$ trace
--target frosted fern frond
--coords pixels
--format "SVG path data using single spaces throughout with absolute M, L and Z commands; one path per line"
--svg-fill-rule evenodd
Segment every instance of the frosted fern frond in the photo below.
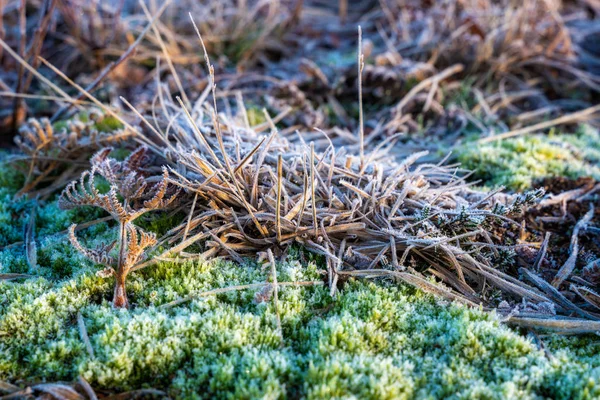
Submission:
M 129 139 L 134 131 L 128 129 L 124 129 L 111 117 L 93 111 L 83 116 L 77 116 L 67 121 L 62 121 L 53 125 L 47 118 L 37 119 L 32 118 L 22 125 L 14 139 L 15 143 L 24 155 L 11 157 L 15 162 L 15 166 L 28 176 L 25 184 L 20 193 L 46 193 L 54 190 L 42 186 L 42 178 L 50 176 L 54 176 L 61 173 L 77 176 L 81 171 L 79 161 L 88 159 L 90 155 L 104 146 L 118 144 Z M 64 170 L 68 163 L 70 169 Z
M 83 246 L 79 241 L 75 233 L 76 224 L 72 224 L 69 229 L 68 232 L 69 239 L 73 247 L 86 257 L 95 263 L 111 268 L 115 265 L 115 260 L 110 254 L 116 244 L 116 240 L 108 244 L 101 244 L 94 249 L 90 249 Z
M 80 181 L 72 181 L 65 189 L 61 195 L 58 204 L 61 209 L 71 209 L 79 206 L 83 206 L 87 205 L 92 206 L 101 206 L 98 204 L 98 199 L 101 195 L 95 186 L 95 177 L 96 169 L 92 167 L 91 171 L 87 171 L 83 172 L 79 180 Z
M 112 148 L 102 149 L 91 158 L 92 169 L 83 173 L 78 181 L 71 182 L 64 191 L 59 200 L 59 205 L 63 210 L 85 205 L 99 207 L 107 211 L 117 220 L 124 223 L 128 223 L 149 211 L 167 208 L 173 203 L 179 194 L 179 190 L 171 191 L 168 182 L 168 171 L 163 168 L 163 173 L 159 181 L 150 188 L 146 177 L 140 169 L 148 158 L 146 147 L 141 147 L 124 161 L 118 161 L 109 157 Z M 101 193 L 97 187 L 95 178 L 99 174 L 110 186 L 108 193 Z
M 165 198 L 167 194 L 169 173 L 167 169 L 164 166 L 162 170 L 163 172 L 162 179 L 153 187 L 152 192 L 155 194 L 152 198 L 144 202 L 144 207 L 149 210 L 166 208 L 170 206 L 176 199 L 180 191 L 178 190 L 171 195 Z
M 125 170 L 130 171 L 139 171 L 143 170 L 144 165 L 148 164 L 150 160 L 150 156 L 149 156 L 147 147 L 142 146 L 128 156 L 123 163 Z
M 79 206 L 93 206 L 101 208 L 110 213 L 116 220 L 123 221 L 129 221 L 134 213 L 122 204 L 117 194 L 116 187 L 112 185 L 107 194 L 101 194 L 95 185 L 95 175 L 97 171 L 97 167 L 92 167 L 92 171 L 85 171 L 82 175 L 79 181 L 74 181 L 69 184 L 62 193 L 58 204 L 61 209 L 72 209 Z
M 21 151 L 22 151 L 26 154 L 32 154 L 37 153 L 45 149 L 50 148 L 53 143 L 54 131 L 48 119 L 44 118 L 39 120 L 31 118 L 19 129 L 19 133 L 15 138 L 15 142 Z
M 116 279 L 115 293 L 112 304 L 116 307 L 129 307 L 125 287 L 126 276 L 132 268 L 146 257 L 146 250 L 155 245 L 157 241 L 155 234 L 146 232 L 132 224 L 133 220 L 150 211 L 164 209 L 173 204 L 181 189 L 172 189 L 168 183 L 168 170 L 163 168 L 161 177 L 147 177 L 148 171 L 143 169 L 144 165 L 149 165 L 147 148 L 141 147 L 130 155 L 125 161 L 119 161 L 110 157 L 111 148 L 100 150 L 91 159 L 92 168 L 81 175 L 79 181 L 74 181 L 66 187 L 59 200 L 59 206 L 65 210 L 79 206 L 93 206 L 105 209 L 119 224 L 118 241 L 108 246 L 101 246 L 95 249 L 87 249 L 79 243 L 74 233 L 76 226 L 71 226 L 70 235 L 71 242 L 76 249 L 93 261 L 111 267 Z M 108 191 L 102 192 L 96 185 L 97 174 L 109 185 Z M 119 257 L 116 261 L 108 254 L 118 242 Z M 156 183 L 150 187 L 150 180 Z
M 153 233 L 146 232 L 137 227 L 132 224 L 127 224 L 126 228 L 128 237 L 127 244 L 126 268 L 129 269 L 144 259 L 146 249 L 153 246 L 157 243 L 156 235 Z

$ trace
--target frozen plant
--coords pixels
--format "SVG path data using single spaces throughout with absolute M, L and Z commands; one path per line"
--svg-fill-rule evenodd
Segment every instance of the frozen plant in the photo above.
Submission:
M 93 249 L 84 248 L 75 236 L 76 224 L 71 225 L 69 232 L 70 241 L 75 248 L 92 261 L 105 266 L 104 274 L 114 275 L 116 279 L 113 302 L 114 308 L 128 308 L 129 304 L 127 299 L 125 283 L 128 274 L 134 266 L 146 257 L 146 250 L 157 243 L 155 234 L 146 232 L 134 225 L 133 221 L 147 212 L 166 208 L 174 202 L 179 192 L 168 188 L 168 171 L 163 167 L 163 174 L 155 185 L 150 185 L 141 166 L 148 164 L 148 150 L 142 146 L 122 162 L 108 157 L 113 148 L 105 148 L 94 155 L 91 160 L 91 170 L 83 172 L 79 181 L 73 181 L 65 188 L 59 200 L 60 209 L 69 209 L 81 206 L 95 206 L 105 210 L 119 223 L 117 240 L 109 244 L 102 244 Z M 109 186 L 109 190 L 105 193 L 100 192 L 96 182 L 97 175 L 101 176 Z M 112 250 L 117 247 L 117 256 L 112 256 Z

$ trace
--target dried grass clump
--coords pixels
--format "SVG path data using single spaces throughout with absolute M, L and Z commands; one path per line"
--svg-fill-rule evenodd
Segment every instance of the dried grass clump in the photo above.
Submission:
M 200 19 L 199 30 L 205 37 L 207 47 L 211 53 L 222 55 L 222 64 L 242 67 L 263 60 L 279 57 L 287 51 L 281 43 L 283 35 L 296 24 L 303 2 L 254 0 L 246 1 L 210 1 L 168 0 L 159 4 L 153 1 L 129 0 L 102 1 L 98 0 L 49 0 L 37 2 L 12 2 L 0 8 L 0 97 L 0 142 L 5 136 L 10 139 L 28 116 L 40 116 L 53 111 L 52 122 L 56 121 L 71 105 L 50 111 L 45 103 L 41 113 L 37 101 L 49 99 L 33 79 L 40 78 L 41 57 L 46 57 L 76 81 L 85 83 L 86 91 L 92 92 L 108 80 L 108 85 L 112 92 L 120 94 L 147 86 L 147 69 L 156 69 L 162 73 L 166 65 L 171 71 L 184 65 L 187 75 L 183 82 L 176 78 L 173 86 L 181 92 L 184 85 L 190 87 L 198 84 L 195 72 L 202 57 L 191 43 L 196 34 L 189 24 L 180 24 L 190 11 Z M 24 66 L 23 60 L 33 67 L 34 72 Z M 34 94 L 28 94 L 33 82 Z M 61 93 L 62 98 L 69 100 L 67 94 Z M 14 57 L 2 57 L 8 52 Z
M 240 134 L 222 137 L 226 157 L 211 158 L 209 151 L 185 149 L 179 152 L 179 162 L 187 171 L 186 176 L 178 174 L 178 184 L 199 197 L 189 222 L 173 230 L 172 244 L 189 234 L 196 240 L 207 239 L 205 256 L 228 256 L 241 261 L 241 256 L 250 256 L 273 247 L 284 247 L 297 242 L 312 251 L 326 256 L 328 267 L 328 281 L 335 294 L 336 282 L 348 275 L 364 274 L 375 275 L 388 274 L 430 291 L 434 291 L 453 299 L 463 299 L 474 305 L 483 300 L 478 293 L 486 292 L 489 285 L 503 289 L 510 293 L 539 300 L 538 294 L 513 284 L 512 279 L 493 267 L 492 259 L 497 248 L 488 232 L 510 221 L 507 215 L 533 203 L 540 193 L 519 197 L 507 204 L 501 203 L 492 196 L 483 197 L 470 190 L 455 168 L 431 164 L 423 164 L 411 170 L 411 166 L 418 156 L 397 164 L 380 164 L 367 155 L 368 161 L 362 169 L 356 158 L 331 148 L 317 155 L 312 148 L 291 145 L 284 140 L 275 141 L 275 129 L 262 146 L 252 153 L 257 141 Z M 457 292 L 442 290 L 423 278 L 421 273 L 433 274 Z M 251 157 L 244 162 L 235 155 L 237 149 Z M 229 174 L 222 166 L 227 163 L 233 166 Z
M 591 108 L 600 89 L 600 75 L 590 69 L 580 42 L 595 28 L 589 16 L 578 6 L 563 4 L 559 0 L 514 2 L 508 0 L 496 1 L 454 1 L 432 2 L 416 0 L 403 1 L 387 0 L 380 2 L 381 8 L 377 13 L 385 28 L 377 30 L 384 38 L 387 50 L 375 56 L 375 63 L 392 71 L 402 64 L 413 64 L 417 67 L 429 66 L 434 75 L 420 80 L 399 102 L 393 110 L 393 118 L 385 130 L 392 134 L 396 131 L 419 132 L 422 121 L 426 121 L 426 130 L 436 134 L 436 127 L 444 127 L 450 121 L 451 128 L 442 131 L 453 138 L 463 132 L 468 121 L 485 134 L 492 130 L 511 131 L 504 123 L 508 120 L 514 129 L 553 115 L 564 116 L 560 113 L 589 107 L 583 111 L 597 112 Z M 449 102 L 460 107 L 458 115 L 454 115 L 446 109 Z M 462 80 L 448 81 L 450 77 Z
M 503 196 L 498 192 L 485 193 L 471 190 L 456 165 L 415 163 L 424 153 L 415 154 L 407 159 L 393 161 L 382 148 L 366 149 L 362 159 L 333 144 L 316 152 L 314 144 L 287 140 L 271 122 L 270 136 L 264 137 L 238 123 L 246 119 L 243 106 L 234 117 L 215 113 L 215 104 L 204 104 L 190 112 L 183 106 L 183 114 L 169 125 L 177 133 L 165 154 L 171 161 L 172 183 L 185 189 L 188 197 L 182 200 L 182 207 L 190 211 L 187 221 L 169 231 L 165 241 L 173 246 L 161 256 L 132 268 L 136 270 L 175 254 L 186 259 L 224 257 L 241 262 L 272 250 L 280 254 L 295 243 L 324 257 L 327 265 L 324 278 L 333 296 L 349 276 L 396 279 L 454 301 L 494 308 L 503 303 L 506 320 L 523 326 L 557 330 L 567 333 L 590 332 L 597 328 L 600 313 L 588 310 L 597 300 L 594 291 L 579 287 L 570 289 L 581 299 L 570 300 L 540 274 L 533 260 L 530 266 L 517 269 L 513 260 L 517 254 L 533 253 L 535 258 L 543 260 L 546 242 L 539 251 L 533 250 L 540 245 L 515 238 L 523 235 L 524 227 L 511 219 L 534 206 L 545 193 L 542 189 L 515 196 Z M 205 245 L 202 253 L 185 252 L 190 245 L 201 241 Z M 574 316 L 584 320 L 564 318 Z
M 223 1 L 196 1 L 188 0 L 168 1 L 164 4 L 153 2 L 148 3 L 135 0 L 107 4 L 97 1 L 70 0 L 59 8 L 68 28 L 67 44 L 74 45 L 87 60 L 98 67 L 104 67 L 112 58 L 121 56 L 135 37 L 145 36 L 129 59 L 138 65 L 154 66 L 157 57 L 175 65 L 193 66 L 202 60 L 192 42 L 196 35 L 189 25 L 180 23 L 191 12 L 201 22 L 198 27 L 204 38 L 208 51 L 214 54 L 226 55 L 233 62 L 250 62 L 261 57 L 263 52 L 274 51 L 281 53 L 283 48 L 278 42 L 282 35 L 294 24 L 298 11 L 291 2 L 258 0 L 244 1 L 231 0 Z M 146 35 L 148 21 L 162 14 L 161 21 L 152 26 L 150 34 Z M 74 15 L 83 15 L 83 18 L 74 18 Z M 171 3 L 167 9 L 166 3 Z
M 488 294 L 495 290 L 533 301 L 550 301 L 546 296 L 495 268 L 495 263 L 502 257 L 503 243 L 494 238 L 494 231 L 516 224 L 507 217 L 533 204 L 544 192 L 535 192 L 503 201 L 496 193 L 487 195 L 471 191 L 456 167 L 431 164 L 412 165 L 425 154 L 416 154 L 402 162 L 380 161 L 384 152 L 377 149 L 366 152 L 362 161 L 341 148 L 331 146 L 317 153 L 312 145 L 291 142 L 279 135 L 274 125 L 268 138 L 258 136 L 254 131 L 243 128 L 221 115 L 218 129 L 213 119 L 212 130 L 203 118 L 211 109 L 206 107 L 193 116 L 188 114 L 189 128 L 179 124 L 179 144 L 170 155 L 176 159 L 173 182 L 195 196 L 188 221 L 172 230 L 169 242 L 175 246 L 171 253 L 180 251 L 193 242 L 205 240 L 206 250 L 201 257 L 224 256 L 238 260 L 272 248 L 284 249 L 295 242 L 327 259 L 327 281 L 334 295 L 339 283 L 351 275 L 370 276 L 391 276 L 432 292 L 471 304 L 494 304 Z M 453 289 L 448 290 L 427 280 L 424 276 L 434 276 Z
M 60 208 L 67 209 L 83 206 L 92 206 L 101 208 L 108 212 L 119 224 L 117 241 L 107 245 L 103 244 L 94 249 L 88 249 L 82 246 L 75 235 L 76 224 L 71 225 L 68 237 L 75 248 L 92 261 L 105 266 L 104 275 L 114 275 L 116 280 L 113 304 L 114 308 L 128 308 L 129 304 L 126 293 L 125 284 L 126 278 L 131 269 L 146 257 L 146 250 L 156 244 L 156 234 L 143 231 L 132 222 L 147 212 L 168 208 L 176 199 L 179 191 L 170 190 L 167 180 L 169 176 L 166 168 L 157 183 L 151 185 L 145 174 L 144 167 L 149 160 L 146 148 L 142 147 L 133 153 L 125 160 L 120 162 L 108 157 L 112 149 L 104 149 L 93 156 L 91 161 L 92 169 L 83 173 L 80 179 L 69 184 L 60 197 L 59 204 Z M 96 174 L 102 177 L 110 187 L 107 193 L 101 193 L 96 183 Z M 118 254 L 115 258 L 111 252 L 117 245 Z
M 61 25 L 60 29 L 64 37 L 65 44 L 77 50 L 66 57 L 65 66 L 81 57 L 97 67 L 102 67 L 106 64 L 105 55 L 106 50 L 114 43 L 124 39 L 124 35 L 127 30 L 122 16 L 127 1 L 75 0 L 57 1 Z
M 217 2 L 205 0 L 201 1 L 185 0 L 175 2 L 167 12 L 167 21 L 171 15 L 170 21 L 164 24 L 171 32 L 179 36 L 185 36 L 187 40 L 178 40 L 177 45 L 170 39 L 171 46 L 180 47 L 178 52 L 168 52 L 174 60 L 185 57 L 194 57 L 196 62 L 202 61 L 194 44 L 196 37 L 196 33 L 187 22 L 187 16 L 190 12 L 198 23 L 197 27 L 202 35 L 207 51 L 213 54 L 226 55 L 232 62 L 245 63 L 259 59 L 269 52 L 274 51 L 278 53 L 284 52 L 284 48 L 280 43 L 282 35 L 293 26 L 298 16 L 297 2 L 282 0 L 271 1 L 259 0 L 242 1 L 230 0 Z M 181 18 L 185 23 L 181 24 Z
M 33 24 L 27 22 L 26 9 L 30 4 L 25 1 L 1 2 L 0 7 L 0 41 L 7 40 L 17 52 L 20 57 L 30 63 L 34 69 L 38 67 L 40 62 L 38 56 L 40 55 L 51 24 L 53 13 L 57 0 L 44 1 L 37 7 L 38 14 Z M 4 135 L 16 131 L 19 125 L 23 123 L 27 116 L 28 108 L 23 99 L 19 94 L 28 92 L 35 74 L 25 68 L 23 64 L 16 63 L 9 57 L 3 57 L 5 49 L 4 41 L 0 50 L 0 92 L 10 95 L 5 99 L 0 97 L 0 144 Z
M 83 116 L 73 118 L 62 123 L 53 125 L 48 119 L 29 119 L 27 123 L 21 126 L 18 134 L 14 139 L 16 144 L 24 156 L 13 157 L 16 166 L 22 169 L 27 178 L 24 186 L 19 194 L 27 193 L 31 196 L 39 195 L 44 196 L 51 193 L 61 187 L 80 172 L 82 168 L 88 165 L 88 160 L 92 154 L 102 147 L 113 145 L 122 144 L 132 137 L 132 131 L 126 128 L 122 128 L 119 122 L 111 117 L 92 111 Z
M 465 65 L 467 72 L 485 74 L 481 79 L 514 77 L 524 81 L 542 78 L 546 87 L 556 90 L 573 87 L 574 79 L 579 86 L 600 90 L 600 79 L 584 71 L 578 63 L 577 48 L 572 42 L 573 28 L 568 27 L 565 21 L 576 17 L 586 19 L 585 15 L 564 7 L 560 1 L 554 0 L 543 1 L 529 0 L 520 3 L 504 0 L 499 2 L 479 1 L 458 2 L 384 1 L 384 13 L 389 23 L 391 38 L 397 54 L 429 62 L 440 69 L 459 63 Z
M 264 113 L 271 126 L 271 134 L 265 138 L 235 121 L 247 121 L 244 107 L 239 107 L 236 119 L 218 113 L 213 85 L 213 104 L 197 104 L 191 112 L 179 101 L 183 113 L 178 117 L 167 119 L 172 141 L 167 140 L 164 130 L 154 132 L 167 148 L 152 146 L 172 162 L 173 183 L 182 187 L 190 194 L 189 204 L 190 216 L 186 222 L 171 230 L 169 242 L 175 246 L 167 254 L 177 253 L 199 240 L 205 240 L 206 251 L 200 257 L 225 256 L 238 260 L 272 248 L 284 248 L 296 242 L 327 259 L 327 280 L 334 295 L 340 281 L 351 275 L 392 276 L 416 286 L 472 305 L 487 301 L 484 294 L 492 287 L 530 300 L 547 301 L 546 297 L 493 267 L 492 259 L 501 255 L 489 232 L 514 223 L 507 216 L 535 202 L 544 192 L 536 192 L 502 202 L 495 193 L 487 195 L 471 191 L 456 167 L 431 164 L 412 165 L 425 154 L 416 154 L 400 162 L 385 157 L 386 149 L 364 149 L 360 141 L 360 158 L 349 154 L 342 148 L 331 145 L 319 151 L 303 142 L 293 142 L 280 136 L 269 115 Z M 447 290 L 425 279 L 423 273 L 434 275 L 453 289 Z M 207 62 L 212 84 L 214 78 L 212 65 Z

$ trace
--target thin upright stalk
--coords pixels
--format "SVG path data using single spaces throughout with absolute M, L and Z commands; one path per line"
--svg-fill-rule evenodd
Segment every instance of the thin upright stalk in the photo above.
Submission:
M 126 227 L 126 223 L 121 221 L 119 224 L 119 235 L 118 240 L 119 246 L 118 265 L 115 276 L 116 278 L 114 295 L 113 300 L 113 308 L 129 308 L 129 305 L 126 293 L 125 281 L 127 273 L 125 269 L 126 265 L 127 236 Z
M 363 109 L 362 86 L 362 74 L 364 66 L 364 56 L 362 52 L 362 31 L 360 25 L 358 28 L 358 82 L 359 108 L 359 132 L 360 170 L 362 171 L 364 167 L 364 122 Z

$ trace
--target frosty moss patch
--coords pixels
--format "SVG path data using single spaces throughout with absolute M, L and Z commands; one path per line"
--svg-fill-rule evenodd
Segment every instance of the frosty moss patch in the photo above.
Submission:
M 187 295 L 215 288 L 266 281 L 270 272 L 256 265 L 241 266 L 232 263 L 216 262 L 163 263 L 132 276 L 128 285 L 134 309 L 116 311 L 109 304 L 112 282 L 97 277 L 90 271 L 61 282 L 38 279 L 0 284 L 0 379 L 12 381 L 27 380 L 73 380 L 80 374 L 98 388 L 123 389 L 150 387 L 166 389 L 170 395 L 186 397 L 275 398 L 400 398 L 457 396 L 461 398 L 531 398 L 548 395 L 560 398 L 592 398 L 599 395 L 600 359 L 591 355 L 600 349 L 593 339 L 579 338 L 576 342 L 554 339 L 550 341 L 550 359 L 530 340 L 500 324 L 493 315 L 456 305 L 438 303 L 431 297 L 391 282 L 350 281 L 334 300 L 325 287 L 285 287 L 278 293 L 284 344 L 280 341 L 273 302 L 254 302 L 256 290 L 242 290 L 196 300 L 164 310 L 161 305 Z M 317 280 L 320 276 L 314 264 L 302 265 L 296 260 L 278 266 L 279 280 Z M 83 318 L 93 353 L 87 351 L 76 322 L 78 311 Z
M 466 145 L 458 154 L 458 159 L 464 167 L 475 172 L 474 178 L 483 180 L 483 184 L 490 186 L 498 186 L 502 185 L 513 190 L 522 190 L 532 187 L 535 181 L 548 177 L 562 176 L 572 178 L 590 176 L 596 179 L 600 179 L 600 133 L 595 129 L 589 126 L 581 125 L 575 134 L 530 135 L 523 137 L 475 146 L 471 143 Z

